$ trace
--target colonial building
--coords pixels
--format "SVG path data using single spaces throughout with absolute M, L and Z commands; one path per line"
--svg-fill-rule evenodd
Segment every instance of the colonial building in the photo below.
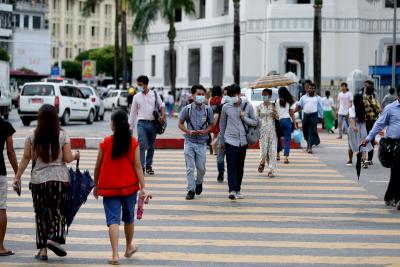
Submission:
M 313 78 L 313 21 L 314 15 L 313 0 L 241 0 L 241 80 L 244 84 L 272 71 L 283 73 L 292 71 L 302 78 Z M 368 74 L 368 66 L 376 64 L 391 64 L 393 20 L 393 8 L 391 8 L 391 0 L 325 0 L 322 12 L 322 78 L 325 83 L 335 82 L 346 79 L 347 75 L 356 68 Z M 233 82 L 233 0 L 196 0 L 196 15 L 190 16 L 178 12 L 176 19 L 177 36 L 176 40 L 177 62 L 177 87 L 187 87 L 200 82 L 207 86 L 229 84 Z M 134 42 L 133 74 L 138 75 L 144 73 L 150 76 L 153 86 L 168 86 L 169 60 L 168 54 L 167 23 L 161 19 L 151 27 L 148 42 L 144 43 Z
M 11 2 L 8 0 L 0 0 L 0 46 L 7 50 L 8 50 L 9 44 L 12 34 L 12 17 L 13 5 L 9 3 Z
M 89 17 L 83 17 L 82 14 L 85 0 L 47 0 L 49 5 L 49 12 L 48 16 L 51 35 L 52 47 L 51 52 L 52 60 L 57 62 L 59 55 L 62 60 L 66 59 L 70 60 L 74 59 L 82 51 L 114 44 L 115 4 L 115 0 L 105 0 L 98 4 L 92 11 Z M 127 25 L 132 25 L 132 19 L 129 15 L 127 21 Z M 132 38 L 128 34 L 128 41 L 132 44 Z

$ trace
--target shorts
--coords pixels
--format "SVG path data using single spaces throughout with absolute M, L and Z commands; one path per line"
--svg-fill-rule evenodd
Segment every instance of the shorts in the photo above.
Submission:
M 106 216 L 107 226 L 114 224 L 120 225 L 121 219 L 121 207 L 122 209 L 122 221 L 126 224 L 133 224 L 134 220 L 135 207 L 137 199 L 137 193 L 127 196 L 103 197 L 103 204 Z
M 0 209 L 6 209 L 7 205 L 6 206 L 7 200 L 8 184 L 7 177 L 5 176 L 0 176 Z

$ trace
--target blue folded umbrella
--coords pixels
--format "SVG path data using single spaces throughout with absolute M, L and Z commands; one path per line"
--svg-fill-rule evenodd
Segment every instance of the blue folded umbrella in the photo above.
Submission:
M 87 170 L 82 173 L 79 168 L 79 161 L 78 159 L 75 172 L 72 168 L 69 171 L 70 176 L 69 195 L 69 207 L 67 221 L 68 228 L 72 223 L 73 220 L 80 208 L 86 201 L 88 196 L 94 187 L 94 181 L 90 175 L 89 171 Z

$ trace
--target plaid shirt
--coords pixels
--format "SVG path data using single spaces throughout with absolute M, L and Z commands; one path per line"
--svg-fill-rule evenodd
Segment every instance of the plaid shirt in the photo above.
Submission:
M 369 121 L 375 121 L 378 119 L 380 112 L 380 107 L 375 97 L 365 95 L 364 97 L 364 101 L 366 116 L 366 120 Z

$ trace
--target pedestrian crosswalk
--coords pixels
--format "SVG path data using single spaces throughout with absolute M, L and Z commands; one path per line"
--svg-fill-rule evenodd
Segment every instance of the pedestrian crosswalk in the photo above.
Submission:
M 336 170 L 330 168 L 315 155 L 306 154 L 300 150 L 292 152 L 290 165 L 279 164 L 276 178 L 270 178 L 257 172 L 259 154 L 257 150 L 248 150 L 243 187 L 244 200 L 229 201 L 226 181 L 222 184 L 217 183 L 215 156 L 208 156 L 204 192 L 193 201 L 184 200 L 186 192 L 185 164 L 182 150 L 157 150 L 154 163 L 155 176 L 146 176 L 147 190 L 155 196 L 145 208 L 143 219 L 135 223 L 135 241 L 141 249 L 132 259 L 121 259 L 121 264 L 140 266 L 317 266 L 325 265 L 360 266 L 379 266 L 400 264 L 400 233 L 399 214 L 392 209 L 384 207 L 383 202 L 360 186 L 354 177 L 345 177 Z M 50 254 L 49 265 L 54 266 L 105 266 L 111 254 L 102 202 L 90 196 L 69 230 L 66 248 L 69 255 L 64 259 Z M 8 199 L 8 229 L 6 237 L 6 246 L 16 251 L 16 256 L 0 258 L 0 266 L 40 266 L 33 258 L 35 251 L 35 231 L 31 197 L 28 188 L 29 175 L 28 170 L 23 177 L 22 197 L 18 197 L 11 189 L 11 178 Z M 88 169 L 93 173 L 97 150 L 81 151 L 81 169 Z M 121 231 L 120 251 L 123 251 L 124 239 Z M 22 151 L 18 151 L 18 158 L 22 157 Z

